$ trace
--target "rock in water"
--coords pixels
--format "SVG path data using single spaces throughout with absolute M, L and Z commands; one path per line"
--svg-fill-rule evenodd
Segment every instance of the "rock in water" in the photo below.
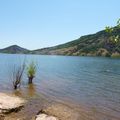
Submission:
M 11 95 L 9 95 L 4 93 L 0 93 L 0 113 L 7 113 L 15 111 L 18 111 L 24 104 L 25 102 L 26 101 L 21 98 Z
M 36 120 L 58 120 L 56 117 L 47 115 L 47 114 L 42 113 L 42 114 L 37 115 Z

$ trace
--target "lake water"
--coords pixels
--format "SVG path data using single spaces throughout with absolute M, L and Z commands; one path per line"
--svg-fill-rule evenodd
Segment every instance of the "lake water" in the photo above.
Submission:
M 33 55 L 16 55 L 4 54 L 0 54 L 0 91 L 13 91 L 12 86 L 12 82 L 11 84 L 12 79 L 11 77 L 14 66 L 14 65 L 18 65 L 25 59 L 27 64 L 31 61 L 35 61 L 37 65 L 37 73 L 36 77 L 33 81 L 34 83 L 34 87 L 32 92 L 28 92 L 31 96 L 35 94 L 39 95 L 42 94 L 51 98 L 51 99 L 55 99 L 61 101 L 68 101 L 72 103 L 77 105 L 77 107 L 81 106 L 85 106 L 88 110 L 94 112 L 94 114 L 100 116 L 99 120 L 120 120 L 120 59 L 116 59 L 100 57 L 79 57 L 59 56 L 55 56 Z M 27 87 L 27 78 L 28 77 L 24 76 L 22 81 L 21 90 L 23 89 L 23 92 Z

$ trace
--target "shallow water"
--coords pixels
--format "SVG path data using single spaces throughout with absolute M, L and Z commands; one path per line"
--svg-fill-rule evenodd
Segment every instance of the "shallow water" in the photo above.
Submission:
M 21 96 L 27 96 L 28 99 L 36 96 L 39 97 L 42 95 L 44 95 L 52 100 L 58 101 L 62 103 L 67 102 L 67 100 L 69 105 L 71 104 L 71 103 L 75 105 L 75 107 L 79 108 L 84 105 L 86 111 L 82 110 L 85 114 L 83 118 L 84 119 L 95 119 L 96 116 L 99 120 L 119 120 L 120 118 L 120 63 L 120 59 L 115 59 L 100 57 L 78 57 L 54 56 L 32 55 L 16 55 L 4 54 L 0 54 L 0 91 L 14 92 L 14 94 Z M 12 72 L 14 68 L 15 65 L 19 65 L 25 59 L 26 63 L 30 63 L 29 62 L 34 60 L 37 65 L 37 73 L 36 77 L 33 82 L 34 82 L 34 86 L 28 86 L 27 83 L 27 79 L 26 75 L 24 75 L 21 88 L 19 91 L 13 91 L 12 86 Z M 94 118 L 88 117 L 93 115 L 94 113 Z M 97 117 L 100 116 L 99 118 Z

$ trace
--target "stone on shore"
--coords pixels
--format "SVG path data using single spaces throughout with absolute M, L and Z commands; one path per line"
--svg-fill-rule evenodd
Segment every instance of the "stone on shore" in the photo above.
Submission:
M 48 114 L 41 113 L 43 114 L 40 114 L 36 116 L 36 120 L 58 120 L 56 117 L 47 115 Z
M 4 93 L 0 93 L 0 114 L 3 113 L 7 113 L 15 111 L 18 111 L 23 105 L 24 107 L 25 100 L 24 100 L 21 98 L 11 95 L 6 94 Z

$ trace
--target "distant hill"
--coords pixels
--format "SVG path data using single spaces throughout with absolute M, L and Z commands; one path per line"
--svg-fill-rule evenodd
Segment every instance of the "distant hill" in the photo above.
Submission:
M 116 44 L 110 40 L 110 36 L 104 30 L 99 32 L 98 32 L 94 34 L 88 35 L 83 36 L 77 39 L 67 43 L 59 45 L 52 47 L 51 47 L 30 51 L 24 48 L 22 48 L 16 45 L 11 46 L 0 50 L 0 52 L 5 53 L 22 53 L 33 54 L 50 55 L 64 55 L 81 56 L 111 56 L 113 57 L 120 56 L 120 42 Z M 113 36 L 115 35 L 119 35 L 120 37 L 120 28 L 115 27 L 114 31 L 112 32 Z
M 17 45 L 13 45 L 6 48 L 2 49 L 0 49 L 1 54 L 2 53 L 6 53 L 17 54 L 25 53 L 23 54 L 28 53 L 29 53 L 29 50 L 26 49 L 18 46 Z

